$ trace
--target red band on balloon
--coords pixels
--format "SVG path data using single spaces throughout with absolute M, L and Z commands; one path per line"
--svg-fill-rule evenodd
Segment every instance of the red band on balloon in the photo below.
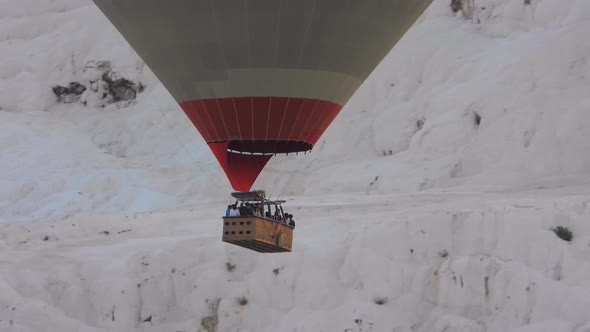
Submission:
M 181 107 L 207 142 L 242 141 L 296 141 L 308 143 L 313 146 L 338 114 L 343 106 L 333 102 L 317 99 L 282 97 L 237 97 L 231 98 L 203 99 L 187 101 L 180 103 Z M 278 153 L 296 152 L 294 151 L 274 151 Z M 265 151 L 251 151 L 255 152 L 267 152 Z
M 273 154 L 309 151 L 341 110 L 342 106 L 333 102 L 317 99 L 282 97 L 238 97 L 232 98 L 203 99 L 188 101 L 179 104 L 206 141 L 225 172 L 233 188 L 239 191 L 248 191 Z

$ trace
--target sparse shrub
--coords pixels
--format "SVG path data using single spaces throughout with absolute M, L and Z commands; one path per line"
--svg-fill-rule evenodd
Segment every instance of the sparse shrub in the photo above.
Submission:
M 279 268 L 275 268 L 274 270 L 273 268 L 273 273 L 276 277 L 279 273 L 280 269 Z
M 100 101 L 96 106 L 104 107 L 108 104 L 114 103 L 118 103 L 118 107 L 123 107 L 131 105 L 139 94 L 145 90 L 146 86 L 140 82 L 135 83 L 125 78 L 121 77 L 113 71 L 110 61 L 90 61 L 81 69 L 86 79 L 71 82 L 66 86 L 56 85 L 52 87 L 52 92 L 56 95 L 58 102 L 69 103 L 80 102 L 85 105 L 88 105 L 88 101 L 85 95 L 89 93 L 98 96 Z M 76 68 L 73 62 L 71 67 Z
M 474 0 L 451 0 L 450 7 L 453 13 L 457 13 L 460 11 L 463 13 L 464 17 L 468 19 L 472 19 L 473 17 L 475 4 Z
M 566 227 L 560 226 L 558 226 L 552 229 L 552 231 L 561 239 L 568 242 L 571 242 L 573 238 L 573 233 Z
M 458 11 L 462 10 L 462 1 L 460 0 L 451 0 L 450 6 L 453 13 L 457 13 Z
M 45 235 L 47 236 L 44 236 L 43 241 L 48 241 L 49 240 L 49 236 Z
M 248 299 L 246 297 L 242 296 L 242 297 L 237 298 L 237 301 L 240 306 L 244 306 L 248 304 Z
M 71 103 L 75 102 L 79 100 L 81 95 L 87 88 L 83 85 L 78 82 L 70 82 L 68 86 L 62 86 L 56 85 L 52 87 L 52 91 L 53 91 L 57 98 L 58 102 L 67 103 Z
M 524 0 L 524 4 L 526 5 L 530 5 L 531 4 L 531 0 Z
M 448 255 L 448 251 L 445 249 L 443 249 L 440 253 L 439 251 L 439 256 L 442 258 L 446 258 Z
M 388 302 L 388 298 L 386 297 L 375 297 L 374 299 L 374 303 L 378 305 L 383 305 L 387 303 Z
M 117 102 L 125 100 L 131 100 L 135 99 L 137 94 L 140 89 L 136 84 L 124 78 L 112 79 L 112 74 L 109 72 L 103 74 L 102 80 L 107 83 L 108 91 L 112 97 L 113 102 Z M 142 84 L 141 88 L 142 92 L 144 88 Z
M 370 186 L 371 186 L 376 183 L 379 178 L 379 176 L 376 176 L 373 181 L 370 182 Z
M 476 112 L 474 112 L 474 122 L 478 127 L 481 123 L 481 119 L 482 119 L 480 115 Z
M 227 271 L 231 272 L 235 270 L 236 266 L 237 265 L 235 265 L 230 262 L 226 262 L 226 265 Z
M 416 126 L 418 131 L 422 129 L 424 125 L 425 121 L 425 118 L 423 117 L 419 119 L 416 122 Z

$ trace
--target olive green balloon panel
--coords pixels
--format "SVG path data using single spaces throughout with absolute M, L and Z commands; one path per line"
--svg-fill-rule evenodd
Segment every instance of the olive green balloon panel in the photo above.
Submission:
M 248 191 L 272 155 L 277 154 L 310 151 L 352 95 L 433 0 L 93 0 L 147 64 L 173 96 L 208 144 L 236 190 Z

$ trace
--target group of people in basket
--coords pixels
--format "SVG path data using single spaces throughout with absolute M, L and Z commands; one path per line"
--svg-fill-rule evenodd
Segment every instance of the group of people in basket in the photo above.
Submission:
M 251 216 L 263 217 L 262 214 L 263 209 L 261 204 L 250 203 L 241 203 L 239 207 L 235 204 L 227 206 L 225 216 L 228 217 Z M 278 206 L 275 206 L 275 211 L 273 215 L 270 211 L 265 211 L 264 217 L 290 226 L 294 228 L 295 226 L 295 222 L 292 214 L 285 213 L 281 213 Z

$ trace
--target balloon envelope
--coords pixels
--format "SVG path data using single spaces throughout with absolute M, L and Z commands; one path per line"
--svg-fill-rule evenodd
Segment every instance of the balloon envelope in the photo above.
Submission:
M 310 151 L 355 91 L 433 0 L 93 0 L 143 59 L 170 92 L 206 141 L 236 190 L 247 191 L 273 154 Z

